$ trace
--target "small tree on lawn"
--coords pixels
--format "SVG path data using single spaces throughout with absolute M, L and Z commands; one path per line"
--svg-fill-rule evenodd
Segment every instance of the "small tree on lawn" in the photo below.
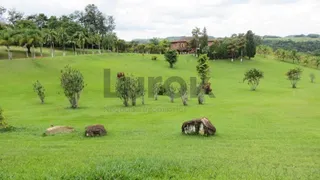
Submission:
M 251 87 L 251 90 L 254 91 L 255 91 L 257 87 L 259 84 L 260 79 L 264 77 L 263 72 L 257 69 L 254 68 L 249 70 L 243 75 L 245 76 L 243 80 L 244 83 L 246 80 Z
M 180 88 L 179 92 L 180 92 L 182 102 L 184 106 L 187 106 L 188 97 L 187 90 L 187 86 L 185 85 L 181 85 Z
M 132 77 L 128 77 L 129 81 L 129 98 L 131 99 L 132 105 L 133 106 L 137 105 L 136 104 L 136 99 L 144 94 L 144 88 L 142 84 L 139 80 L 138 78 L 131 76 Z
M 143 85 L 138 79 L 132 76 L 125 76 L 124 73 L 118 73 L 117 78 L 118 76 L 118 80 L 116 84 L 116 91 L 119 98 L 123 100 L 123 104 L 128 107 L 130 98 L 133 106 L 137 105 L 136 104 L 136 99 L 141 96 L 142 98 L 142 104 L 144 104 L 144 95 L 145 93 Z
M 314 83 L 315 76 L 314 73 L 310 73 L 310 75 L 309 75 L 311 83 Z
M 153 91 L 154 95 L 154 99 L 157 100 L 158 100 L 158 96 L 160 89 L 161 84 L 160 83 L 156 83 L 155 85 L 154 83 Z
M 128 106 L 129 104 L 129 93 L 130 83 L 130 79 L 125 77 L 126 76 L 122 73 L 118 73 L 118 80 L 116 84 L 116 89 L 117 95 L 122 101 L 123 99 L 123 102 L 124 106 Z
M 38 80 L 33 84 L 33 88 L 34 92 L 36 92 L 42 104 L 44 103 L 45 95 L 45 90 L 44 88 Z
M 165 56 L 166 61 L 170 64 L 170 68 L 173 68 L 173 66 L 177 61 L 178 56 L 177 51 L 173 50 L 170 50 L 166 52 L 164 56 Z
M 176 89 L 173 85 L 171 85 L 166 89 L 168 90 L 167 92 L 168 96 L 169 94 L 170 100 L 173 104 L 174 100 L 174 97 Z
M 204 97 L 205 91 L 201 83 L 197 86 L 197 92 L 198 102 L 199 104 L 203 104 L 204 102 Z
M 0 127 L 3 128 L 7 128 L 8 126 L 7 121 L 6 123 L 5 118 L 3 114 L 3 110 L 0 106 Z
M 61 72 L 61 76 L 60 81 L 61 79 L 61 85 L 64 90 L 64 93 L 65 95 L 68 99 L 72 108 L 74 109 L 78 107 L 78 103 L 80 98 L 80 94 L 84 88 L 84 80 L 83 76 L 79 70 L 71 68 L 68 64 Z
M 296 88 L 296 85 L 299 80 L 300 80 L 302 71 L 301 69 L 297 67 L 298 68 L 290 69 L 286 74 L 292 85 L 292 88 Z

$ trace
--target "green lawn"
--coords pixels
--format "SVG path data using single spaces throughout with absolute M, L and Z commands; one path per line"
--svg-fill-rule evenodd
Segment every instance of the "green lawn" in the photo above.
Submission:
M 161 95 L 158 101 L 148 98 L 143 106 L 138 100 L 138 106 L 124 108 L 119 98 L 104 98 L 103 87 L 103 69 L 111 69 L 112 83 L 116 81 L 116 73 L 121 71 L 144 77 L 147 86 L 147 77 L 162 76 L 164 80 L 172 76 L 179 76 L 187 80 L 191 77 L 196 77 L 196 59 L 190 55 L 180 56 L 178 62 L 172 70 L 160 55 L 157 61 L 152 61 L 151 56 L 134 54 L 104 54 L 102 55 L 90 55 L 21 60 L 0 61 L 0 105 L 3 109 L 8 122 L 17 129 L 11 132 L 0 132 L 0 179 L 163 179 L 316 179 L 320 179 L 320 71 L 313 69 L 303 68 L 303 75 L 297 89 L 292 89 L 284 74 L 295 65 L 258 57 L 250 61 L 239 62 L 221 61 L 210 61 L 212 89 L 217 98 L 206 98 L 205 105 L 198 105 L 195 98 L 189 99 L 189 106 L 184 107 L 180 99 L 176 99 L 174 103 L 170 103 L 169 98 Z M 71 110 L 60 86 L 60 70 L 68 64 L 81 70 L 87 84 L 80 98 L 80 109 Z M 217 129 L 216 135 L 211 137 L 181 135 L 181 124 L 185 121 L 203 116 L 208 117 Z M 252 92 L 247 84 L 242 82 L 244 72 L 253 67 L 261 69 L 266 74 L 256 92 Z M 108 135 L 100 138 L 84 138 L 84 127 L 97 123 L 104 124 L 108 131 Z M 42 133 L 51 125 L 69 125 L 75 128 L 76 132 L 71 134 L 42 137 Z M 38 79 L 46 88 L 46 103 L 42 105 L 32 89 L 32 83 Z M 308 75 L 312 72 L 316 74 L 316 83 L 310 83 Z

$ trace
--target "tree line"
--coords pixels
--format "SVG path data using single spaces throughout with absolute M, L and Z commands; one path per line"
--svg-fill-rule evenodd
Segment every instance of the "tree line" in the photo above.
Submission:
M 48 16 L 42 13 L 25 16 L 22 12 L 19 12 L 14 9 L 8 10 L 3 7 L 0 7 L 0 45 L 6 46 L 8 54 L 8 58 L 12 59 L 13 56 L 9 46 L 23 46 L 26 50 L 26 57 L 30 56 L 35 57 L 35 48 L 39 47 L 41 56 L 42 56 L 42 47 L 50 47 L 52 58 L 55 54 L 55 48 L 58 47 L 63 49 L 65 55 L 66 48 L 72 48 L 74 54 L 79 53 L 84 53 L 85 48 L 98 49 L 100 54 L 102 50 L 111 50 L 116 48 L 117 43 L 121 42 L 113 31 L 115 28 L 115 19 L 111 16 L 107 16 L 100 11 L 97 6 L 93 4 L 90 4 L 85 7 L 84 11 L 76 11 L 68 15 L 63 15 L 59 17 L 55 16 Z M 7 13 L 7 18 L 3 18 L 5 13 Z

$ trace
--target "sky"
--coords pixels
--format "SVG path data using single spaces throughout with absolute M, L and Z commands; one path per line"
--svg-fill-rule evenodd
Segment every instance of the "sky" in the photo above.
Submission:
M 10 9 L 14 8 L 19 11 L 23 12 L 27 15 L 37 13 L 46 13 L 48 16 L 53 15 L 60 16 L 64 14 L 69 14 L 77 10 L 83 10 L 87 4 L 95 4 L 104 14 L 114 16 L 116 23 L 116 27 L 115 31 L 120 38 L 125 40 L 153 38 L 153 37 L 164 38 L 170 36 L 190 36 L 193 28 L 197 27 L 201 28 L 206 27 L 209 36 L 220 37 L 230 36 L 235 33 L 244 33 L 249 30 L 259 35 L 273 35 L 284 36 L 296 34 L 308 34 L 313 33 L 320 34 L 320 0 L 160 0 L 156 1 L 152 0 L 44 0 L 6 0 L 1 2 L 1 6 Z

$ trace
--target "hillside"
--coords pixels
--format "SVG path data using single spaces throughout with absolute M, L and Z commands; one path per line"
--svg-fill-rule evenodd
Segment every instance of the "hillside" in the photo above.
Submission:
M 111 87 L 114 87 L 117 71 L 145 78 L 145 87 L 148 86 L 148 77 L 161 77 L 165 80 L 173 76 L 178 76 L 190 83 L 190 77 L 197 77 L 196 69 L 197 59 L 190 55 L 182 55 L 172 70 L 162 56 L 158 55 L 158 61 L 151 61 L 151 55 L 131 54 L 112 54 L 72 56 L 26 60 L 0 61 L 0 103 L 8 123 L 17 128 L 11 132 L 0 132 L 0 179 L 74 179 L 244 179 L 320 179 L 319 171 L 320 127 L 320 98 L 319 94 L 320 84 L 320 71 L 303 67 L 303 75 L 297 89 L 292 89 L 284 74 L 296 65 L 280 62 L 258 56 L 250 61 L 246 59 L 243 63 L 226 61 L 210 61 L 211 75 L 210 81 L 216 98 L 206 97 L 204 105 L 197 105 L 197 98 L 190 98 L 186 107 L 182 105 L 180 98 L 176 98 L 173 104 L 167 96 L 160 96 L 157 102 L 151 97 L 146 99 L 146 104 L 142 106 L 139 98 L 137 107 L 124 107 L 119 98 L 104 98 L 104 69 L 111 69 Z M 66 64 L 78 69 L 83 73 L 86 86 L 81 95 L 78 110 L 71 110 L 60 86 L 60 71 Z M 185 121 L 205 116 L 217 127 L 217 134 L 211 137 L 181 135 L 181 124 Z M 261 81 L 256 92 L 252 92 L 247 84 L 242 82 L 244 72 L 253 67 L 261 69 L 266 77 Z M 69 125 L 77 130 L 72 134 L 43 137 L 42 133 L 51 125 Z M 93 124 L 104 124 L 108 132 L 107 136 L 94 138 L 84 138 L 84 127 Z M 46 104 L 40 104 L 39 99 L 32 89 L 32 82 L 40 81 L 46 89 Z M 316 75 L 316 83 L 310 83 L 308 77 L 311 72 Z

